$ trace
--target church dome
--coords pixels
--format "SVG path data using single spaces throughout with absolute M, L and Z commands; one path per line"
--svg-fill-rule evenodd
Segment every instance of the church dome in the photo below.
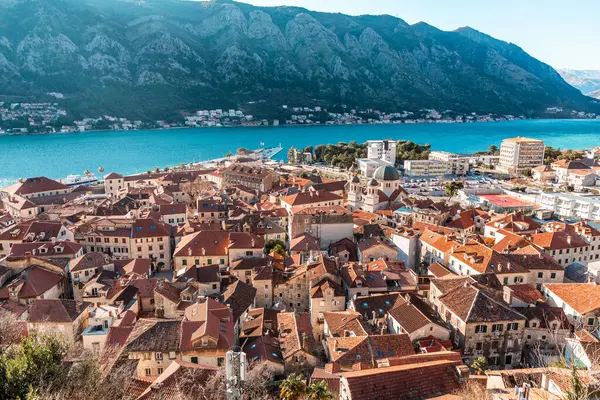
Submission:
M 373 178 L 368 182 L 368 186 L 375 187 L 379 185 L 378 181 Z
M 360 178 L 359 180 L 358 176 L 354 175 L 354 176 L 351 181 L 353 183 L 360 183 Z
M 392 166 L 390 165 L 385 165 L 387 166 L 382 166 L 378 168 L 377 169 L 374 173 L 373 178 L 374 178 L 380 181 L 392 181 L 399 180 L 399 174 L 397 170 Z

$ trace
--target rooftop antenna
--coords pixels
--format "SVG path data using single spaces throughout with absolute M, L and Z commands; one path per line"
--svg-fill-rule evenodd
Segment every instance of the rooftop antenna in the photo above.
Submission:
M 246 354 L 240 350 L 242 349 L 236 346 L 231 348 L 226 354 L 226 373 L 227 395 L 227 400 L 241 400 L 243 396 L 243 391 L 242 384 L 246 379 L 246 368 L 247 364 L 246 359 Z

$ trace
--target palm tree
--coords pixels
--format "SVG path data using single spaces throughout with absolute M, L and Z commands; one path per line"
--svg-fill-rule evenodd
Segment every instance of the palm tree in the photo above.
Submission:
M 306 384 L 303 376 L 293 373 L 280 383 L 280 392 L 279 397 L 283 400 L 299 400 L 306 391 Z
M 317 381 L 312 383 L 307 387 L 306 392 L 306 400 L 334 400 L 334 396 L 331 393 L 325 381 Z

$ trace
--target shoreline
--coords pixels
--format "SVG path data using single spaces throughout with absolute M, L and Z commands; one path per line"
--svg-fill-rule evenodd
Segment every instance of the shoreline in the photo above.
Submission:
M 99 129 L 83 131 L 57 132 L 0 133 L 0 137 L 21 136 L 56 135 L 80 134 L 109 132 L 164 131 L 187 129 L 220 129 L 243 128 L 253 129 L 254 128 L 294 128 L 335 127 L 348 126 L 374 126 L 381 125 L 385 126 L 406 125 L 451 125 L 474 124 L 489 124 L 505 122 L 526 121 L 600 121 L 600 119 L 561 118 L 524 118 L 522 119 L 491 121 L 448 122 L 421 122 L 407 123 L 403 122 L 399 123 L 386 123 L 334 124 L 303 124 L 287 125 L 285 124 L 276 126 L 272 125 L 262 125 L 252 126 L 244 125 L 210 126 L 187 126 L 164 128 L 130 129 Z

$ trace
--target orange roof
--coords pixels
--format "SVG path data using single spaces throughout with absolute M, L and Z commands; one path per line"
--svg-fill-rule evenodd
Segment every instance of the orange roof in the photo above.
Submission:
M 561 284 L 544 284 L 545 288 L 553 293 L 577 312 L 581 315 L 600 309 L 600 286 L 595 283 L 563 283 Z

